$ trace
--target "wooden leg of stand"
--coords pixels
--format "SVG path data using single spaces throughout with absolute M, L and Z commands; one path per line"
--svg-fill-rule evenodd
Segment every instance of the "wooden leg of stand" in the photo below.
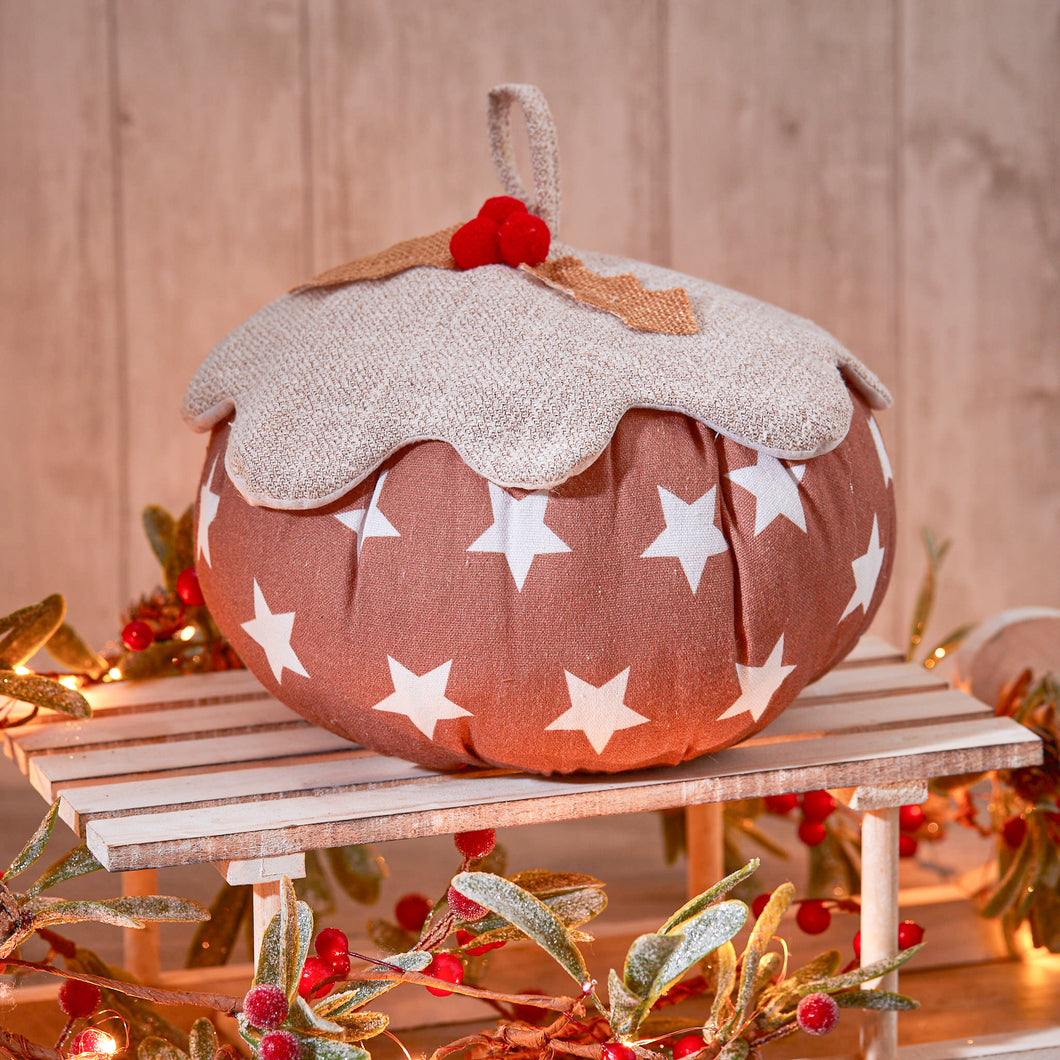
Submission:
M 262 942 L 265 930 L 272 919 L 280 910 L 280 880 L 271 880 L 266 882 L 253 884 L 254 961 L 256 966 L 261 950 Z
M 687 806 L 685 810 L 686 838 L 688 856 L 687 867 L 687 885 L 689 897 L 697 896 L 724 877 L 723 803 Z
M 864 812 L 862 828 L 861 960 L 863 965 L 894 955 L 897 950 L 898 908 L 898 848 L 899 838 L 898 807 Z M 866 1060 L 895 1060 L 897 1053 L 897 1012 L 877 1012 L 868 1014 L 868 1022 L 863 1031 L 862 1049 Z M 864 990 L 878 986 L 887 991 L 896 991 L 898 976 L 896 970 L 879 979 L 865 984 Z
M 123 953 L 125 969 L 144 983 L 154 984 L 158 982 L 161 969 L 159 924 L 148 922 L 143 929 L 123 928 Z M 153 868 L 122 872 L 122 893 L 126 898 L 158 894 L 157 871 Z

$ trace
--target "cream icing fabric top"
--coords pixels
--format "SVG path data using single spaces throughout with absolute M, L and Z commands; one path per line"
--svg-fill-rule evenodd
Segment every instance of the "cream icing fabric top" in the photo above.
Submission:
M 335 501 L 399 448 L 421 439 L 445 440 L 480 475 L 503 486 L 534 489 L 554 486 L 587 467 L 604 449 L 624 413 L 635 406 L 680 411 L 735 440 L 775 457 L 799 460 L 825 453 L 844 440 L 852 415 L 848 381 L 876 408 L 887 407 L 891 398 L 879 380 L 829 334 L 811 322 L 742 294 L 659 267 L 554 245 L 550 257 L 572 253 L 603 276 L 631 272 L 649 289 L 685 288 L 699 325 L 698 334 L 673 336 L 631 329 L 609 313 L 581 303 L 504 264 L 461 271 L 419 266 L 385 279 L 282 296 L 249 318 L 212 351 L 189 384 L 182 410 L 191 427 L 204 432 L 234 413 L 225 469 L 248 502 L 283 509 L 309 509 Z

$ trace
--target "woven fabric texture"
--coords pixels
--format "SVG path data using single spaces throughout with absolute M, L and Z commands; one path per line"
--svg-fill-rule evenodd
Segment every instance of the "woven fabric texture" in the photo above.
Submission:
M 810 462 L 787 464 L 716 435 L 701 423 L 679 414 L 635 409 L 623 417 L 604 453 L 589 469 L 549 492 L 505 490 L 479 477 L 443 442 L 407 446 L 332 505 L 311 511 L 281 511 L 248 505 L 222 469 L 235 429 L 219 426 L 211 441 L 199 501 L 197 571 L 212 613 L 246 663 L 279 698 L 312 721 L 382 752 L 443 768 L 482 763 L 542 772 L 613 771 L 677 762 L 727 746 L 766 725 L 810 682 L 846 654 L 867 627 L 885 590 L 894 550 L 893 486 L 880 439 L 863 400 L 855 396 L 852 426 L 843 444 Z
M 633 330 L 613 316 L 551 289 L 526 272 L 499 265 L 459 272 L 429 267 L 412 268 L 392 277 L 279 297 L 236 329 L 211 352 L 189 385 L 182 410 L 189 424 L 203 432 L 235 413 L 225 460 L 228 475 L 247 501 L 289 510 L 331 504 L 397 450 L 417 440 L 434 439 L 449 443 L 476 473 L 500 485 L 533 489 L 554 486 L 589 466 L 603 452 L 621 418 L 632 407 L 681 411 L 729 438 L 776 457 L 802 459 L 830 451 L 846 436 L 852 414 L 847 380 L 876 408 L 891 402 L 884 385 L 827 332 L 803 319 L 739 293 L 662 268 L 556 245 L 553 257 L 576 256 L 595 274 L 615 277 L 629 272 L 649 290 L 684 288 L 700 329 L 693 335 L 669 335 Z

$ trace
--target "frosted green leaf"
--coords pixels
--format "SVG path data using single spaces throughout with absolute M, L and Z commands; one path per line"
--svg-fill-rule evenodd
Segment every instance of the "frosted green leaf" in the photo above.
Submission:
M 119 927 L 140 928 L 144 926 L 141 920 L 132 917 L 110 907 L 104 901 L 70 900 L 47 898 L 35 898 L 28 901 L 24 908 L 32 915 L 35 927 L 44 927 L 57 924 L 96 921 Z
M 63 621 L 47 642 L 46 647 L 49 654 L 60 664 L 73 672 L 87 674 L 95 680 L 107 672 L 109 663 L 87 645 L 71 626 Z
M 59 799 L 56 799 L 35 831 L 22 850 L 16 857 L 1 879 L 5 882 L 19 875 L 40 857 L 51 835 L 59 809 Z
M 760 1002 L 768 1013 L 795 1007 L 800 996 L 799 987 L 806 982 L 816 982 L 832 976 L 841 965 L 842 958 L 839 950 L 830 950 L 816 957 L 783 981 L 764 991 Z
M 300 1043 L 302 1047 L 301 1060 L 371 1060 L 370 1055 L 366 1050 L 356 1045 L 321 1037 L 300 1037 Z
M 718 902 L 733 888 L 756 871 L 761 861 L 755 857 L 740 869 L 725 878 L 698 896 L 692 899 L 672 915 L 659 930 L 659 934 L 668 934 L 675 930 L 679 930 L 684 922 L 697 915 L 709 906 Z
M 607 907 L 607 897 L 602 891 L 594 889 L 581 889 L 548 895 L 536 895 L 567 928 L 580 926 L 598 915 Z M 476 928 L 476 934 L 485 941 L 509 940 L 526 937 L 524 933 L 508 934 L 512 930 L 503 917 L 490 916 L 469 926 Z
M 751 999 L 758 999 L 773 977 L 779 970 L 783 963 L 782 955 L 772 950 L 763 956 L 759 963 L 752 988 Z
M 0 669 L 11 669 L 22 664 L 39 650 L 55 632 L 62 623 L 65 613 L 65 601 L 61 595 L 53 593 L 40 602 L 18 610 L 0 620 L 0 633 L 6 634 L 0 644 Z
M 365 844 L 327 849 L 325 855 L 338 883 L 353 900 L 363 904 L 371 904 L 379 898 L 381 882 L 388 874 L 384 860 Z
M 747 1017 L 753 998 L 753 992 L 758 966 L 767 947 L 775 934 L 781 918 L 793 900 L 795 892 L 794 886 L 789 881 L 776 888 L 758 918 L 752 931 L 744 952 L 734 1017 L 726 1027 L 731 1030 L 739 1026 Z
M 856 1008 L 883 1011 L 908 1011 L 920 1008 L 919 1002 L 903 995 L 885 991 L 874 990 L 870 991 L 849 991 L 837 994 L 833 997 L 840 1008 Z
M 356 987 L 328 997 L 319 1002 L 315 1007 L 316 1012 L 324 1017 L 338 1020 L 344 1013 L 354 1010 L 397 985 L 393 980 L 366 980 L 359 983 Z M 431 962 L 432 956 L 428 951 L 410 951 L 386 957 L 388 963 L 403 971 L 423 972 Z
M 145 532 L 152 549 L 160 565 L 165 568 L 174 550 L 175 528 L 175 521 L 168 511 L 157 505 L 147 505 L 142 512 L 142 521 Z
M 67 880 L 101 869 L 101 865 L 85 844 L 81 844 L 47 869 L 26 893 L 32 896 Z
M 190 1060 L 214 1060 L 218 1047 L 218 1040 L 215 1028 L 209 1019 L 201 1016 L 192 1026 L 189 1037 L 189 1050 Z
M 290 1028 L 296 1031 L 314 1033 L 321 1033 L 341 1036 L 343 1029 L 341 1025 L 330 1020 L 311 1007 L 304 998 L 296 994 L 291 1004 L 288 1017 L 288 1023 Z
M 469 872 L 459 874 L 453 878 L 453 885 L 458 892 L 498 914 L 520 929 L 551 955 L 580 986 L 590 979 L 583 957 L 571 941 L 564 925 L 544 903 L 518 886 L 503 878 L 485 874 Z
M 148 1037 L 141 1041 L 137 1049 L 137 1060 L 188 1060 L 188 1054 L 158 1037 Z
M 100 903 L 121 914 L 145 921 L 178 922 L 197 922 L 207 919 L 209 915 L 208 910 L 196 901 L 176 897 L 160 895 L 148 895 L 106 899 Z
M 562 893 L 581 890 L 585 888 L 602 888 L 606 885 L 601 881 L 589 875 L 577 873 L 557 873 L 540 869 L 520 871 L 508 877 L 511 882 L 540 898 L 550 895 L 557 895 Z
M 856 986 L 863 982 L 878 978 L 899 967 L 918 953 L 923 948 L 924 942 L 893 955 L 843 974 L 811 982 L 803 983 L 798 989 L 799 997 L 814 992 L 834 993 Z
M 683 942 L 683 935 L 662 935 L 654 933 L 640 936 L 633 941 L 625 959 L 623 974 L 623 982 L 632 993 L 645 1000 L 653 1000 L 661 991 L 660 974 L 668 960 Z
M 343 1026 L 343 1041 L 360 1041 L 380 1034 L 387 1029 L 389 1022 L 389 1016 L 378 1012 L 353 1011 L 340 1015 L 335 1021 Z
M 87 718 L 92 714 L 89 703 L 80 692 L 69 688 L 52 679 L 32 674 L 19 675 L 10 670 L 0 670 L 0 696 L 6 696 L 27 703 L 66 714 L 74 718 Z
M 164 569 L 166 584 L 170 592 L 175 592 L 177 579 L 184 570 L 194 565 L 194 533 L 193 520 L 194 506 L 189 504 L 175 524 L 173 539 L 173 547 Z
M 643 1002 L 642 998 L 631 992 L 614 969 L 610 969 L 608 980 L 608 996 L 610 1007 L 609 1020 L 613 1033 L 620 1038 L 629 1037 L 636 1033 L 637 1022 L 634 1014 Z
M 748 1042 L 745 1039 L 737 1038 L 726 1045 L 717 1055 L 716 1060 L 745 1060 L 748 1056 L 750 1047 Z
M 716 971 L 715 976 L 715 996 L 706 1026 L 712 1037 L 720 1025 L 725 1006 L 729 1003 L 736 979 L 737 957 L 735 949 L 731 942 L 724 942 L 715 952 Z
M 1020 847 L 1017 857 L 1012 861 L 997 887 L 981 911 L 982 917 L 992 919 L 997 917 L 1008 908 L 1025 889 L 1034 871 L 1035 855 L 1034 845 L 1029 834 Z

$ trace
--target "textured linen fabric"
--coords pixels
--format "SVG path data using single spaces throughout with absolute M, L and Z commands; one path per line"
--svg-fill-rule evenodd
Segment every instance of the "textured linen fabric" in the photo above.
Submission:
M 827 452 L 844 440 L 852 416 L 848 382 L 876 408 L 890 403 L 885 387 L 836 340 L 814 323 L 730 290 L 660 267 L 555 245 L 553 257 L 572 255 L 604 277 L 631 273 L 649 290 L 684 287 L 700 329 L 693 335 L 669 335 L 633 330 L 613 316 L 546 286 L 527 272 L 498 264 L 460 272 L 421 266 L 384 279 L 284 295 L 249 318 L 210 353 L 187 388 L 183 415 L 195 429 L 206 431 L 235 413 L 225 459 L 229 477 L 248 502 L 283 509 L 313 508 L 333 503 L 404 446 L 424 438 L 445 441 L 479 475 L 507 487 L 549 488 L 581 472 L 603 452 L 623 415 L 633 407 L 680 411 L 721 434 L 777 458 L 803 459 Z
M 895 547 L 893 485 L 881 442 L 865 401 L 855 393 L 851 426 L 840 445 L 806 463 L 783 462 L 717 434 L 700 421 L 679 413 L 637 409 L 627 412 L 592 466 L 548 491 L 507 490 L 483 478 L 446 442 L 426 441 L 404 445 L 335 501 L 309 511 L 250 506 L 224 467 L 237 440 L 238 418 L 215 427 L 207 456 L 198 505 L 197 571 L 210 609 L 244 661 L 280 699 L 312 721 L 379 751 L 443 769 L 482 764 L 542 772 L 611 771 L 674 763 L 730 745 L 766 725 L 806 686 L 848 652 L 869 623 L 885 591 Z M 578 415 L 592 416 L 592 405 L 578 404 Z

